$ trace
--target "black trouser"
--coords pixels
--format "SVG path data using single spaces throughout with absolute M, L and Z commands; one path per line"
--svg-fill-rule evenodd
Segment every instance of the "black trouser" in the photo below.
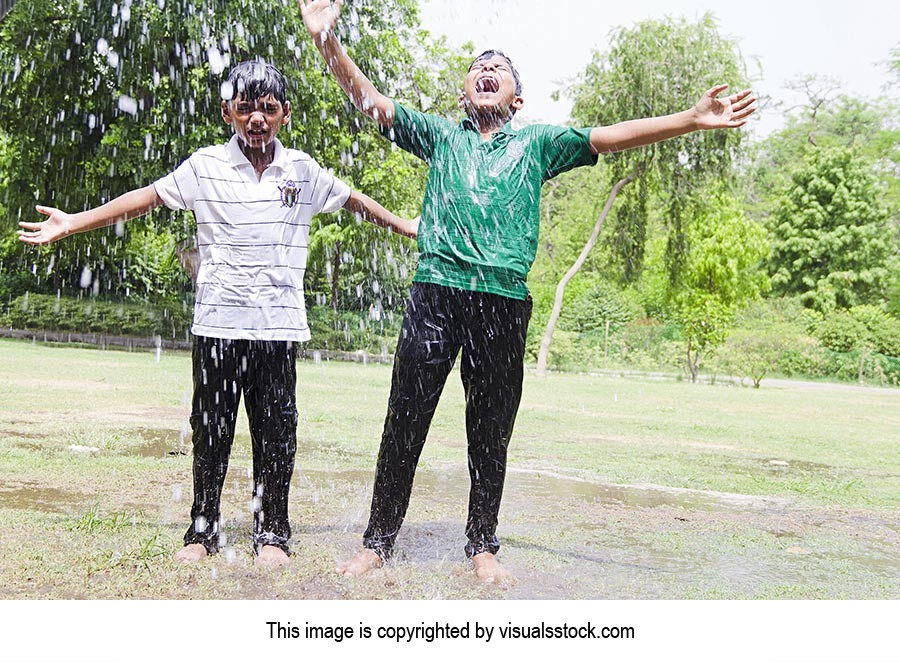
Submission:
M 496 553 L 500 546 L 495 534 L 505 475 L 507 449 L 521 396 L 525 339 L 532 301 L 414 282 L 395 355 L 391 392 L 379 455 L 369 523 L 363 544 L 385 558 L 389 555 L 407 509 L 416 467 L 440 395 L 458 354 L 462 348 L 461 375 L 465 392 L 469 471 L 471 483 L 466 531 L 468 557 L 484 552 Z
M 200 543 L 211 553 L 217 551 L 220 532 L 220 499 L 229 459 L 241 395 L 244 394 L 252 441 L 254 488 L 252 498 L 254 517 L 253 543 L 256 551 L 263 545 L 277 546 L 287 552 L 290 529 L 288 517 L 288 496 L 296 449 L 296 429 L 298 417 L 296 403 L 296 345 L 287 341 L 232 340 L 197 336 L 193 343 L 193 371 L 194 389 L 191 419 L 193 434 L 193 470 L 194 498 L 191 513 L 192 523 L 184 537 L 185 544 Z

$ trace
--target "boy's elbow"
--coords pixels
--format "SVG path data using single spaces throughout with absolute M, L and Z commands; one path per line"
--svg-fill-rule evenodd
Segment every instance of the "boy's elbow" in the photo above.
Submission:
M 370 210 L 373 202 L 371 198 L 360 192 L 355 190 L 351 190 L 350 194 L 343 206 L 344 209 L 354 214 L 366 217 L 371 213 Z

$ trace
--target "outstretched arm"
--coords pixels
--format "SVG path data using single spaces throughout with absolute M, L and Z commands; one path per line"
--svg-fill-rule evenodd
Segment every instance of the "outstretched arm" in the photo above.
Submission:
M 83 232 L 140 216 L 163 204 L 153 184 L 143 188 L 130 191 L 101 206 L 75 214 L 70 214 L 56 208 L 37 205 L 36 210 L 50 218 L 40 223 L 20 222 L 19 224 L 23 229 L 18 231 L 19 239 L 26 244 L 48 244 L 73 233 Z
M 665 140 L 694 131 L 724 128 L 736 128 L 744 125 L 749 117 L 757 108 L 753 105 L 756 100 L 751 90 L 745 90 L 727 97 L 718 98 L 719 94 L 726 90 L 728 86 L 723 84 L 713 87 L 704 94 L 693 108 L 682 112 L 664 116 L 627 121 L 604 127 L 593 128 L 590 136 L 591 148 L 594 153 L 610 153 L 651 144 Z
M 349 57 L 334 33 L 334 28 L 343 0 L 335 0 L 333 4 L 331 0 L 298 0 L 304 22 L 318 49 L 325 60 L 329 69 L 357 109 L 386 128 L 390 128 L 393 124 L 394 107 L 393 100 L 379 92 L 372 83 Z
M 416 238 L 419 223 L 418 219 L 411 220 L 403 219 L 395 215 L 366 195 L 353 190 L 343 207 L 377 226 L 387 228 L 406 237 Z

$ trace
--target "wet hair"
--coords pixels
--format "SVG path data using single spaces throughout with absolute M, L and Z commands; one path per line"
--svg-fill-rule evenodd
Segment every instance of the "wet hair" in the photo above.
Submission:
M 520 97 L 523 89 L 519 74 L 511 60 L 506 54 L 499 50 L 489 49 L 476 56 L 470 65 L 469 70 L 479 61 L 485 59 L 489 59 L 494 56 L 499 56 L 506 60 L 510 67 L 515 83 L 515 94 Z
M 234 100 L 240 96 L 247 101 L 255 101 L 266 96 L 271 95 L 283 105 L 286 101 L 286 94 L 287 82 L 285 76 L 273 65 L 260 61 L 243 61 L 231 69 L 225 82 L 222 87 L 223 100 Z M 225 98 L 230 94 L 230 98 Z

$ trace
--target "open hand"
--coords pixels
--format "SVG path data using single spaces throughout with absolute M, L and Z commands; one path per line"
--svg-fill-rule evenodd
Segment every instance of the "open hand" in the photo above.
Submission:
M 72 215 L 55 208 L 37 205 L 35 210 L 49 217 L 46 221 L 37 223 L 23 222 L 18 223 L 23 229 L 18 231 L 19 239 L 25 243 L 35 245 L 51 243 L 69 234 L 72 228 Z
M 744 90 L 727 97 L 718 98 L 718 95 L 728 88 L 728 84 L 721 84 L 710 89 L 704 93 L 694 108 L 697 128 L 703 130 L 723 128 L 736 128 L 744 125 L 749 117 L 756 109 L 755 103 L 757 98 L 752 95 L 752 90 Z
M 315 38 L 325 33 L 333 31 L 342 4 L 342 0 L 321 0 L 298 0 L 300 7 L 303 20 L 310 35 Z

